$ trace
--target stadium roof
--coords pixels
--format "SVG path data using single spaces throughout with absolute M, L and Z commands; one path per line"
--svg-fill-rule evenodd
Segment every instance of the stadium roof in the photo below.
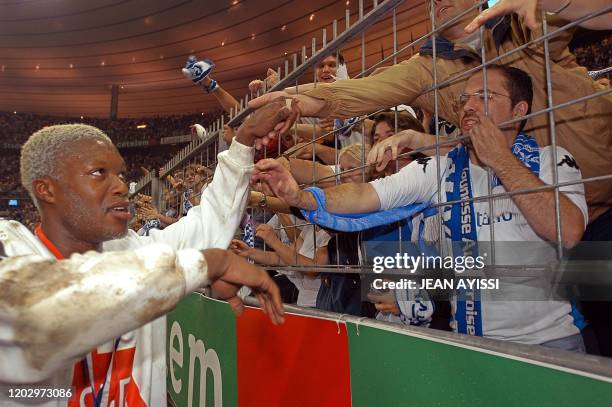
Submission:
M 339 31 L 344 30 L 345 9 L 351 9 L 351 22 L 358 17 L 358 1 L 305 0 L 233 0 L 211 1 L 167 0 L 0 0 L 0 111 L 13 111 L 55 115 L 108 117 L 110 113 L 111 85 L 119 85 L 118 117 L 135 117 L 204 112 L 219 109 L 214 97 L 205 94 L 181 75 L 180 70 L 189 54 L 213 59 L 217 65 L 213 76 L 234 96 L 245 96 L 249 80 L 263 77 L 267 67 L 278 67 L 295 52 L 300 52 L 303 45 L 310 47 L 314 36 L 321 47 L 322 28 L 327 26 L 327 39 L 331 37 L 332 21 L 337 18 Z M 413 34 L 415 39 L 426 32 L 424 2 L 409 5 L 404 3 L 398 11 L 398 38 L 400 45 L 407 43 Z M 391 14 L 367 31 L 366 50 L 368 65 L 380 60 L 381 54 L 388 56 L 392 51 Z M 361 67 L 361 41 L 360 37 L 342 49 L 348 61 L 351 74 L 359 72 Z M 372 6 L 372 2 L 366 1 L 366 13 Z

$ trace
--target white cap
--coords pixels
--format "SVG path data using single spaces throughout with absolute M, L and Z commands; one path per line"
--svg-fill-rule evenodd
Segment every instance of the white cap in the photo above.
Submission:
M 418 119 L 416 113 L 413 108 L 407 105 L 401 104 L 391 108 L 390 110 L 394 110 L 398 112 L 400 112 L 404 111 L 409 113 L 416 119 Z
M 346 64 L 339 64 L 336 71 L 336 80 L 341 80 L 348 79 L 350 78 L 348 73 Z
M 207 132 L 205 128 L 202 125 L 198 124 L 194 124 L 192 127 L 194 128 L 198 137 L 202 140 L 204 140 L 207 136 Z

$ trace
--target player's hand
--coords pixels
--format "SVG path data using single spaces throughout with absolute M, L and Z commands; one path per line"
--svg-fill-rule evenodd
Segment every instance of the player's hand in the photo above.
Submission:
M 279 289 L 265 270 L 248 262 L 230 251 L 218 249 L 207 249 L 203 251 L 208 267 L 208 275 L 214 294 L 220 298 L 226 300 L 237 316 L 241 315 L 244 310 L 244 305 L 237 293 L 243 285 L 250 288 L 259 302 L 262 310 L 275 325 L 284 322 L 284 310 Z
M 299 118 L 299 110 L 294 102 L 290 108 L 286 106 L 286 98 L 278 98 L 258 108 L 258 109 L 247 118 L 237 131 L 236 138 L 241 144 L 250 146 L 254 144 L 257 149 L 260 149 L 268 144 L 272 139 L 277 138 L 286 133 L 294 122 Z

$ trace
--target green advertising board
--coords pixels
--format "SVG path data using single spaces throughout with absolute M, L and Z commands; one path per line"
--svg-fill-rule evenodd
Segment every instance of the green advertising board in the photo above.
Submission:
M 181 301 L 176 308 L 167 318 L 167 361 L 168 371 L 167 390 L 170 397 L 176 407 L 199 406 L 237 406 L 236 324 L 234 315 L 227 303 L 206 299 L 198 294 L 191 294 Z
M 511 406 L 612 406 L 612 384 L 578 374 L 504 356 L 467 348 L 460 345 L 402 334 L 381 329 L 347 323 L 349 335 L 352 397 L 353 407 L 368 406 Z
M 397 326 L 315 311 L 298 310 L 302 315 L 286 314 L 287 323 L 274 327 L 258 309 L 248 309 L 238 322 L 227 304 L 193 293 L 182 301 L 167 319 L 168 350 L 167 355 L 168 374 L 167 387 L 172 403 L 177 407 L 216 406 L 261 406 L 287 405 L 322 407 L 401 406 L 612 406 L 612 373 L 612 364 L 608 359 L 572 354 L 584 366 L 597 363 L 604 376 L 537 361 L 537 347 L 524 347 L 515 352 L 505 351 L 517 345 L 501 347 L 503 352 L 462 344 L 454 334 L 424 334 L 417 330 L 407 330 Z

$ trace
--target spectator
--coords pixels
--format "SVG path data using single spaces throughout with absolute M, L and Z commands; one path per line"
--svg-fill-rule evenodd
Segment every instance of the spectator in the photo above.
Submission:
M 531 79 L 526 73 L 515 68 L 490 66 L 488 72 L 489 106 L 490 118 L 484 115 L 483 74 L 478 73 L 469 78 L 459 100 L 460 123 L 464 134 L 469 134 L 468 148 L 460 144 L 441 160 L 444 167 L 440 169 L 446 186 L 440 195 L 444 202 L 465 199 L 486 194 L 488 179 L 485 166 L 490 167 L 499 179 L 493 186 L 493 193 L 518 190 L 552 183 L 552 146 L 540 147 L 534 139 L 522 133 L 523 123 L 516 122 L 500 130 L 496 125 L 524 115 L 530 110 L 533 93 Z M 454 302 L 454 328 L 457 332 L 584 352 L 584 346 L 569 301 L 473 301 L 473 307 L 480 308 L 476 318 L 466 318 L 466 298 L 481 298 L 474 292 Z M 453 242 L 470 241 L 486 241 L 489 237 L 490 220 L 499 218 L 496 228 L 496 241 L 520 241 L 543 242 L 556 240 L 553 190 L 538 193 L 517 195 L 496 202 L 497 213 L 490 215 L 488 202 L 454 203 L 452 212 L 446 211 L 444 226 Z M 437 200 L 437 159 L 414 161 L 397 174 L 366 184 L 347 184 L 325 189 L 327 211 L 338 213 L 360 213 L 387 209 L 420 201 Z M 562 243 L 570 248 L 579 241 L 586 225 L 587 213 L 583 184 L 578 183 L 561 189 L 561 220 L 563 224 Z M 296 184 L 290 182 L 285 169 L 274 161 L 266 160 L 257 164 L 253 181 L 264 180 L 287 203 L 307 209 L 317 209 L 313 195 L 298 189 Z M 557 168 L 560 182 L 581 180 L 581 174 L 569 152 L 557 146 Z M 542 244 L 531 252 L 522 254 L 521 264 L 540 264 L 556 257 L 555 248 Z M 517 264 L 516 254 L 497 252 L 497 264 Z M 440 242 L 445 254 L 458 255 L 451 242 Z M 460 189 L 464 173 L 468 175 L 471 187 Z M 512 288 L 500 287 L 501 292 L 511 295 Z M 546 291 L 542 284 L 534 280 L 534 286 Z M 471 215 L 457 217 L 454 213 Z M 476 218 L 488 220 L 476 223 Z M 520 291 L 528 288 L 522 284 Z

